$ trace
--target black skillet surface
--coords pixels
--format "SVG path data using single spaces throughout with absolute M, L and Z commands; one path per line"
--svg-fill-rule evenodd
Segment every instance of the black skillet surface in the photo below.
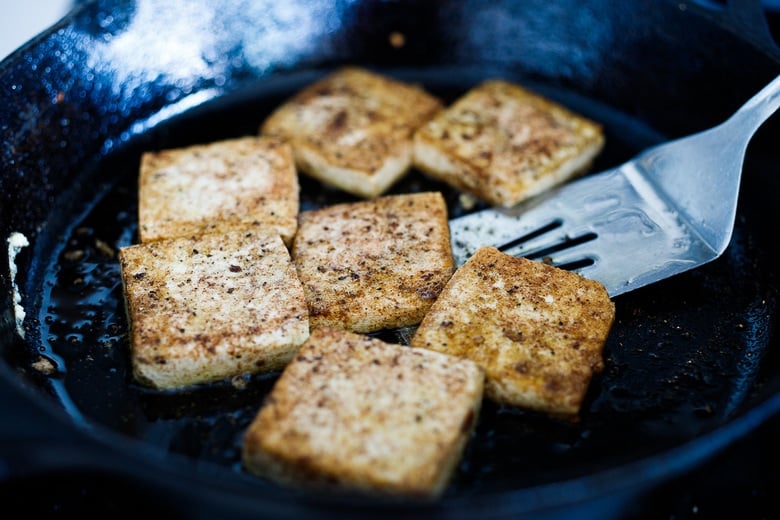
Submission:
M 444 498 L 436 504 L 394 503 L 280 488 L 243 472 L 239 463 L 240 436 L 276 376 L 260 376 L 179 393 L 152 392 L 134 385 L 129 371 L 125 321 L 115 251 L 136 240 L 136 176 L 140 152 L 256 132 L 262 117 L 294 91 L 341 63 L 359 64 L 422 85 L 448 102 L 483 78 L 498 76 L 523 83 L 605 124 L 608 145 L 593 169 L 614 166 L 648 145 L 717 124 L 780 71 L 780 57 L 753 3 L 721 4 L 710 2 L 408 2 L 187 2 L 142 0 L 88 3 L 1 64 L 0 231 L 4 240 L 16 230 L 32 241 L 17 257 L 18 283 L 26 312 L 24 341 L 15 333 L 8 258 L 0 254 L 0 349 L 0 481 L 13 482 L 32 476 L 82 471 L 124 485 L 141 486 L 166 512 L 198 515 L 214 511 L 267 516 L 381 514 L 470 517 L 587 512 L 605 516 L 637 506 L 636 496 L 694 470 L 780 411 L 780 368 L 775 339 L 777 183 L 777 121 L 771 120 L 758 132 L 748 152 L 734 240 L 722 258 L 697 270 L 616 298 L 617 321 L 606 347 L 606 370 L 594 380 L 579 423 L 571 424 L 486 403 L 475 435 Z M 447 196 L 452 217 L 462 213 L 456 193 L 412 171 L 392 192 L 439 189 Z M 303 208 L 352 199 L 303 178 Z M 381 337 L 404 340 L 390 330 Z

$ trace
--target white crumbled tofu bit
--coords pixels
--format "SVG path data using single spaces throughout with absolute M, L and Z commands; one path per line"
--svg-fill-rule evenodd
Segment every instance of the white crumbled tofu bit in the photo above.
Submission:
M 23 340 L 25 337 L 25 332 L 23 328 L 23 324 L 26 314 L 25 310 L 21 304 L 22 298 L 16 282 L 17 270 L 16 261 L 16 257 L 23 248 L 30 245 L 29 241 L 25 235 L 19 232 L 12 232 L 7 240 L 8 248 L 9 277 L 12 284 L 14 311 L 17 332 Z

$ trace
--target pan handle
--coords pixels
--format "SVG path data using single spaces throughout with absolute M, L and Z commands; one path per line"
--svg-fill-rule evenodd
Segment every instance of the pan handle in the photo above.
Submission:
M 729 0 L 722 2 L 711 0 L 695 0 L 686 6 L 697 11 L 722 27 L 736 34 L 776 60 L 780 62 L 780 47 L 771 30 L 767 15 L 767 11 L 771 9 L 768 1 L 760 0 Z M 779 9 L 780 2 L 773 2 Z

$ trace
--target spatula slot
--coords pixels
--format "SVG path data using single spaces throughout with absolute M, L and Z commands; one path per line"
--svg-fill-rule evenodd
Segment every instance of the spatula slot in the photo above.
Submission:
M 551 245 L 536 249 L 519 255 L 527 258 L 536 260 L 550 256 L 555 253 L 583 244 L 594 240 L 599 236 L 595 233 L 590 232 L 574 237 L 565 236 L 563 239 Z
M 521 245 L 549 232 L 559 228 L 563 225 L 563 221 L 560 219 L 555 219 L 547 224 L 537 228 L 532 231 L 499 246 L 496 247 L 503 252 L 505 252 L 513 248 Z

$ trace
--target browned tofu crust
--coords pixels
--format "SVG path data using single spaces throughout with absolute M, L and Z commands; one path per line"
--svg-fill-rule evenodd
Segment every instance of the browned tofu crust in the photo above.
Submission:
M 454 271 L 446 204 L 442 195 L 437 192 L 385 196 L 374 200 L 340 204 L 300 213 L 298 232 L 292 246 L 292 256 L 305 292 L 312 327 L 327 325 L 357 332 L 369 332 L 418 324 Z
M 417 131 L 415 135 L 414 166 L 422 171 L 495 206 L 511 206 L 584 172 L 603 147 L 604 137 L 600 125 L 518 85 L 500 80 L 489 80 L 475 87 Z
M 246 225 L 256 227 L 259 232 L 267 234 L 276 233 L 289 245 L 296 230 L 299 207 L 299 184 L 290 146 L 282 140 L 248 136 L 203 144 L 142 154 L 139 178 L 139 237 L 141 242 L 216 230 L 224 226 Z
M 477 421 L 482 399 L 484 373 L 477 365 L 469 361 L 421 349 L 415 349 L 344 331 L 323 327 L 315 330 L 283 372 L 243 438 L 242 460 L 248 470 L 286 484 L 326 486 L 372 493 L 434 497 L 440 495 L 446 487 Z
M 308 336 L 307 310 L 302 288 L 286 248 L 279 235 L 265 235 L 243 230 L 227 230 L 220 233 L 171 238 L 122 248 L 119 257 L 130 330 L 131 358 L 135 377 L 141 384 L 160 389 L 176 389 L 242 375 L 281 369 Z
M 544 412 L 556 416 L 576 418 L 593 375 L 603 369 L 602 351 L 614 320 L 615 308 L 602 284 L 571 272 L 530 260 L 507 255 L 492 247 L 482 247 L 458 269 L 416 331 L 410 345 L 468 358 L 480 364 L 486 371 L 486 396 L 497 402 Z
M 261 124 L 261 134 L 279 136 L 292 142 L 296 163 L 300 171 L 327 184 L 361 197 L 370 198 L 377 197 L 409 170 L 412 156 L 412 135 L 416 129 L 443 107 L 442 102 L 419 87 L 357 67 L 344 67 L 315 82 L 281 105 Z

